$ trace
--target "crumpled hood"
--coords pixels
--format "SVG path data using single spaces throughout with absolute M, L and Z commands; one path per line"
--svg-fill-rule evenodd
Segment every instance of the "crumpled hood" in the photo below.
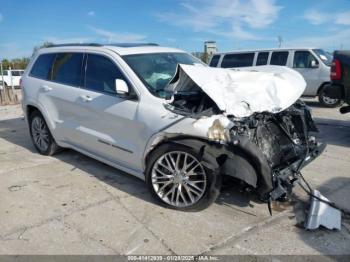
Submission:
M 247 117 L 256 112 L 266 112 L 277 113 L 289 107 L 303 94 L 306 84 L 304 78 L 296 71 L 285 67 L 277 66 L 262 66 L 238 70 L 207 67 L 179 64 L 174 78 L 170 81 L 169 88 L 175 91 L 191 91 L 194 87 L 193 82 L 200 88 L 217 104 L 218 108 L 226 113 L 226 115 L 232 115 L 236 117 Z

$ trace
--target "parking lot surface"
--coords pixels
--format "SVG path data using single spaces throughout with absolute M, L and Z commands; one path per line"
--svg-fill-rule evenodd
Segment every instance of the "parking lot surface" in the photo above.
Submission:
M 237 187 L 224 187 L 216 203 L 204 211 L 195 213 L 175 211 L 163 208 L 152 200 L 143 181 L 71 150 L 65 150 L 52 157 L 41 156 L 35 150 L 31 142 L 26 124 L 19 106 L 0 107 L 0 254 L 192 254 L 219 254 L 223 255 L 236 254 L 322 254 L 327 255 L 350 254 L 350 224 L 349 217 L 343 217 L 341 231 L 333 231 L 322 229 L 312 231 L 304 231 L 303 226 L 308 199 L 306 195 L 300 188 L 296 188 L 293 202 L 273 205 L 273 216 L 269 215 L 267 205 L 257 201 L 252 194 L 238 192 Z M 315 101 L 309 101 L 322 138 L 328 145 L 324 154 L 304 169 L 303 174 L 309 182 L 326 196 L 343 208 L 350 210 L 350 115 L 340 115 L 337 109 L 320 108 Z

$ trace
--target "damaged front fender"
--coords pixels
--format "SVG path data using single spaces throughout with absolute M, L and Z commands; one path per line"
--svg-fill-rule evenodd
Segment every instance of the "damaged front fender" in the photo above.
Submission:
M 253 187 L 256 188 L 260 195 L 264 195 L 271 191 L 273 187 L 271 176 L 271 170 L 265 157 L 255 145 L 244 137 L 236 138 L 239 142 L 234 145 L 232 144 L 224 144 L 206 139 L 192 136 L 177 134 L 168 134 L 163 136 L 161 142 L 153 147 L 152 151 L 147 154 L 150 155 L 154 149 L 163 144 L 168 143 L 176 145 L 182 145 L 190 148 L 196 151 L 202 156 L 201 161 L 203 165 L 210 170 L 214 170 L 216 174 L 221 174 L 230 176 L 241 180 Z M 155 141 L 160 141 L 159 139 L 155 139 Z

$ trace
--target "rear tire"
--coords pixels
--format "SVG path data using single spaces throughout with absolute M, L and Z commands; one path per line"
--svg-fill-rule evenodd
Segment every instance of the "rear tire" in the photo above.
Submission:
M 201 164 L 200 157 L 196 151 L 185 146 L 173 144 L 163 144 L 153 151 L 148 159 L 147 167 L 145 172 L 147 185 L 152 195 L 158 202 L 167 207 L 172 209 L 186 211 L 199 211 L 205 209 L 213 203 L 219 195 L 221 184 L 221 176 L 208 169 Z
M 32 141 L 35 147 L 40 154 L 50 156 L 56 153 L 59 149 L 59 147 L 52 136 L 52 135 L 48 127 L 44 118 L 40 112 L 39 111 L 35 111 L 31 113 L 29 120 L 29 128 Z
M 339 99 L 334 99 L 327 97 L 324 93 L 324 89 L 323 87 L 321 91 L 320 91 L 318 96 L 320 104 L 324 107 L 330 108 L 334 108 L 339 106 L 340 105 L 342 101 Z

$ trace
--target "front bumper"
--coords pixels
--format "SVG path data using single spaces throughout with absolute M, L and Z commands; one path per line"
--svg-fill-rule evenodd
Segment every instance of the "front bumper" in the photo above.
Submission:
M 299 174 L 301 169 L 309 164 L 319 156 L 324 151 L 326 147 L 326 143 L 315 143 L 314 145 L 310 146 L 308 154 L 302 159 L 297 160 L 290 165 L 282 169 L 273 170 L 273 177 L 274 189 L 271 191 L 270 196 L 272 200 L 276 200 L 287 194 L 291 193 L 292 189 L 299 178 Z

